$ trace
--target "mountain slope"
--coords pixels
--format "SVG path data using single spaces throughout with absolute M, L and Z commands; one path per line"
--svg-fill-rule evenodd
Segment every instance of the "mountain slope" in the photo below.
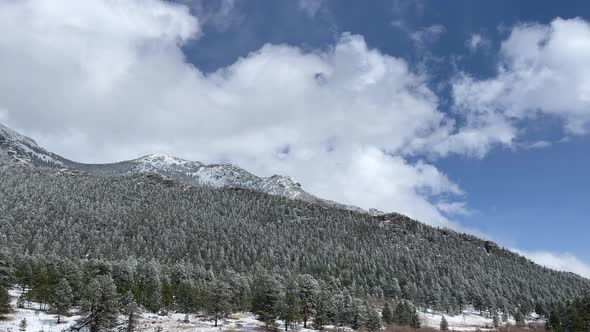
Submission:
M 35 166 L 55 168 L 64 168 L 81 171 L 103 176 L 117 176 L 151 172 L 175 179 L 187 184 L 196 185 L 206 185 L 218 188 L 227 187 L 248 189 L 285 197 L 292 199 L 298 199 L 310 202 L 358 211 L 363 211 L 362 209 L 318 198 L 304 191 L 296 180 L 290 177 L 278 175 L 267 177 L 258 177 L 237 166 L 229 164 L 204 164 L 197 161 L 189 161 L 161 154 L 148 155 L 137 159 L 107 164 L 85 164 L 72 161 L 50 152 L 38 145 L 34 140 L 0 124 L 0 159 L 10 160 Z
M 532 312 L 535 306 L 574 298 L 590 288 L 590 281 L 570 273 L 557 272 L 537 265 L 523 257 L 476 237 L 427 226 L 398 214 L 376 216 L 323 206 L 249 190 L 190 186 L 149 173 L 118 177 L 105 177 L 21 166 L 13 163 L 0 163 L 0 247 L 4 246 L 12 252 L 47 257 L 51 255 L 72 259 L 95 258 L 112 262 L 132 262 L 137 259 L 159 263 L 158 271 L 199 271 L 203 274 L 236 271 L 248 280 L 261 271 L 268 271 L 284 277 L 308 274 L 326 283 L 332 289 L 358 297 L 403 298 L 420 306 L 448 312 L 458 312 L 470 305 L 481 311 Z

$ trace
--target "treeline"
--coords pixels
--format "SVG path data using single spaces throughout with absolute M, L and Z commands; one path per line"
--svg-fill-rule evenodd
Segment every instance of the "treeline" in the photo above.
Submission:
M 16 302 L 18 307 L 30 307 L 33 301 L 38 309 L 54 313 L 59 321 L 74 306 L 81 308 L 82 318 L 77 326 L 88 325 L 93 332 L 123 323 L 133 327 L 140 308 L 153 313 L 179 312 L 189 314 L 204 314 L 216 324 L 234 312 L 252 312 L 269 327 L 276 326 L 277 320 L 283 320 L 285 331 L 295 323 L 320 329 L 326 325 L 347 326 L 356 329 L 363 327 L 374 331 L 382 326 L 378 308 L 367 301 L 355 298 L 336 281 L 325 282 L 308 275 L 280 275 L 259 269 L 251 276 L 229 271 L 219 273 L 185 264 L 165 266 L 153 261 L 131 261 L 109 262 L 101 260 L 73 260 L 50 256 L 19 255 L 11 258 L 9 273 L 4 275 L 6 282 L 2 288 L 3 293 L 9 283 L 13 283 L 23 292 Z M 420 326 L 414 307 L 401 301 L 400 306 L 392 314 L 398 324 Z M 117 321 L 118 314 L 123 314 L 127 317 L 126 322 Z M 0 262 L 7 262 L 1 257 Z
M 158 270 L 159 273 L 138 273 L 159 275 L 160 291 L 150 294 L 158 294 L 161 307 L 152 307 L 137 290 L 130 289 L 136 299 L 150 310 L 168 307 L 171 286 L 177 272 L 180 268 L 198 272 L 198 277 L 190 278 L 199 290 L 199 281 L 210 280 L 201 275 L 213 274 L 219 279 L 229 273 L 247 281 L 250 291 L 255 277 L 264 271 L 278 280 L 282 290 L 289 284 L 288 279 L 303 275 L 312 276 L 323 289 L 338 289 L 337 293 L 356 302 L 389 300 L 406 301 L 416 306 L 453 314 L 471 306 L 490 316 L 527 315 L 556 301 L 563 301 L 577 297 L 590 287 L 590 281 L 572 274 L 553 271 L 534 264 L 527 259 L 472 236 L 427 226 L 397 214 L 377 217 L 244 190 L 191 187 L 152 174 L 109 178 L 0 163 L 0 241 L 12 255 L 24 261 L 31 259 L 51 261 L 57 256 L 73 260 L 102 261 L 114 270 L 103 273 L 99 268 L 94 275 L 108 274 L 117 282 L 118 265 L 129 261 L 135 274 L 143 269 Z M 142 285 L 146 277 L 141 277 L 133 281 Z M 203 293 L 190 299 L 204 299 Z M 70 283 L 76 295 L 76 283 Z

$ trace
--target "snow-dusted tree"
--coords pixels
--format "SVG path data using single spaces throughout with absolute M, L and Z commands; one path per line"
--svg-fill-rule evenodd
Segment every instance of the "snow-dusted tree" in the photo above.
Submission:
M 440 330 L 445 331 L 447 331 L 449 327 L 448 321 L 447 321 L 445 317 L 443 316 L 440 322 Z
M 99 275 L 91 280 L 86 287 L 82 300 L 82 311 L 86 313 L 86 318 L 83 318 L 83 325 L 90 325 L 90 332 L 96 332 L 102 329 L 106 329 L 116 325 L 117 319 L 117 315 L 119 311 L 119 302 L 118 295 L 116 291 L 116 287 L 111 277 L 104 275 Z
M 284 328 L 286 332 L 290 325 L 301 320 L 302 312 L 301 307 L 301 301 L 298 295 L 298 285 L 294 280 L 290 280 L 286 286 L 283 293 L 282 292 L 280 307 L 280 313 L 279 318 L 284 321 Z
M 10 297 L 8 291 L 9 284 L 10 268 L 8 262 L 8 255 L 6 251 L 0 249 L 0 317 L 3 317 L 7 314 L 12 310 L 11 306 Z
M 252 310 L 257 315 L 257 319 L 269 326 L 273 326 L 279 314 L 280 304 L 280 286 L 275 276 L 269 275 L 265 273 L 262 273 L 257 275 L 254 279 L 252 287 Z
M 205 308 L 208 315 L 214 322 L 214 326 L 218 327 L 218 320 L 227 318 L 231 311 L 231 296 L 229 286 L 226 282 L 218 279 L 211 280 L 207 286 L 205 301 Z
M 299 296 L 301 301 L 303 318 L 304 328 L 307 328 L 307 323 L 310 317 L 313 313 L 313 304 L 319 292 L 319 285 L 317 281 L 313 276 L 309 275 L 302 275 L 299 279 Z
M 381 327 L 381 318 L 378 311 L 373 308 L 369 307 L 371 308 L 367 308 L 367 318 L 365 324 L 367 330 L 371 331 L 375 331 L 380 329 Z
M 11 300 L 7 289 L 3 287 L 0 287 L 0 318 L 4 317 L 11 312 L 12 308 L 11 305 Z
M 66 279 L 62 278 L 59 283 L 56 289 L 53 304 L 53 308 L 57 316 L 57 323 L 60 324 L 62 316 L 68 315 L 69 310 L 72 305 L 73 297 L 72 290 L 69 283 Z
M 493 317 L 493 324 L 494 328 L 498 328 L 500 323 L 498 313 L 496 312 L 494 312 Z
M 382 310 L 382 318 L 384 323 L 387 324 L 391 324 L 394 322 L 393 319 L 393 314 L 389 301 L 386 301 Z
M 19 326 L 19 331 L 22 332 L 26 332 L 28 324 L 27 325 L 27 321 L 26 318 L 24 318 L 20 321 Z
M 127 327 L 126 331 L 131 332 L 134 330 L 137 323 L 137 316 L 140 312 L 140 310 L 134 299 L 133 295 L 131 291 L 127 291 L 120 301 L 123 306 L 123 313 L 127 318 Z

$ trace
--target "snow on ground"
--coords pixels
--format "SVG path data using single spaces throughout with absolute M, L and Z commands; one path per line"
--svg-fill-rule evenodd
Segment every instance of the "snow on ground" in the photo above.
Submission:
M 486 317 L 481 315 L 476 311 L 470 308 L 466 310 L 460 315 L 450 315 L 444 314 L 444 316 L 449 324 L 449 330 L 460 331 L 473 331 L 477 329 L 484 331 L 487 330 L 493 330 L 493 319 L 490 317 Z M 419 314 L 422 326 L 426 327 L 439 328 L 443 314 L 432 311 L 433 310 L 428 310 L 425 312 L 420 311 Z M 539 323 L 540 319 L 534 316 L 526 320 L 526 323 Z M 511 316 L 506 323 L 513 325 L 516 323 Z M 502 321 L 499 325 L 506 325 Z
M 58 324 L 56 315 L 46 313 L 46 312 L 38 310 L 38 304 L 34 303 L 31 303 L 30 309 L 26 309 L 17 308 L 14 313 L 10 314 L 8 319 L 4 320 L 0 320 L 0 332 L 15 332 L 19 331 L 19 326 L 23 318 L 27 320 L 27 331 L 36 332 L 44 331 L 45 332 L 55 332 L 68 331 L 69 329 L 80 316 L 75 315 L 68 317 L 62 317 L 62 323 Z M 16 302 L 22 291 L 19 290 L 14 289 L 10 291 L 10 295 L 12 298 L 12 304 L 13 308 L 16 308 Z
M 185 323 L 185 314 L 179 313 L 172 313 L 168 315 L 158 315 L 150 313 L 142 313 L 138 319 L 135 331 L 139 332 L 156 331 L 157 327 L 162 327 L 162 331 L 168 332 L 193 331 L 206 332 L 229 331 L 254 331 L 263 330 L 264 324 L 258 321 L 252 313 L 239 313 L 233 314 L 226 320 L 219 320 L 218 328 L 214 326 L 214 322 L 195 315 L 189 315 L 189 321 Z M 57 325 L 57 319 L 55 315 L 38 310 L 38 304 L 32 303 L 26 308 L 16 308 L 16 301 L 21 294 L 20 290 L 12 289 L 10 293 L 15 311 L 5 320 L 0 320 L 0 332 L 19 332 L 19 324 L 24 317 L 27 321 L 27 332 L 57 332 L 68 331 L 81 316 L 73 314 L 69 317 L 62 317 L 62 323 Z M 444 315 L 449 324 L 449 330 L 459 331 L 490 330 L 493 325 L 492 318 L 484 317 L 472 309 L 468 309 L 462 315 Z M 428 310 L 425 312 L 419 311 L 422 326 L 426 327 L 439 328 L 443 314 Z M 300 332 L 314 332 L 310 329 L 304 329 L 300 323 L 294 329 Z M 535 316 L 526 322 L 540 322 Z M 119 320 L 123 325 L 125 317 L 121 316 Z M 514 320 L 510 319 L 507 323 L 514 324 Z M 282 328 L 280 320 L 278 327 Z

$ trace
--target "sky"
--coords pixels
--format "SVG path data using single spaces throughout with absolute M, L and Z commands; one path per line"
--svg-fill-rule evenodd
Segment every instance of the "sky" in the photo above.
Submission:
M 590 4 L 585 1 L 426 1 L 392 0 L 368 1 L 316 0 L 271 1 L 257 0 L 177 0 L 90 0 L 78 3 L 65 0 L 0 0 L 0 91 L 0 122 L 29 136 L 52 152 L 82 162 L 109 162 L 135 158 L 156 152 L 209 163 L 230 162 L 260 176 L 279 174 L 294 176 L 310 194 L 348 204 L 399 212 L 431 225 L 481 235 L 551 268 L 571 271 L 590 278 L 589 216 L 590 203 Z

